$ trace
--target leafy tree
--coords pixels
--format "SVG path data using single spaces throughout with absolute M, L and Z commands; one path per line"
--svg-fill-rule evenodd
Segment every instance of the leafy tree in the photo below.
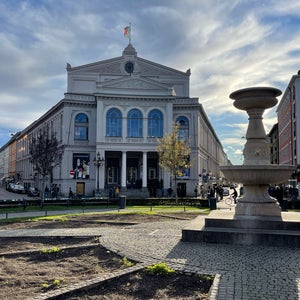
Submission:
M 31 138 L 29 142 L 29 147 L 30 161 L 33 165 L 34 169 L 43 177 L 43 183 L 46 176 L 50 175 L 51 183 L 53 179 L 52 171 L 54 167 L 60 164 L 62 159 L 64 147 L 58 143 L 58 141 L 54 133 L 50 133 L 48 127 L 44 127 L 39 130 L 37 135 Z
M 171 133 L 158 140 L 158 145 L 156 149 L 159 155 L 159 163 L 161 167 L 166 169 L 174 179 L 175 183 L 176 193 L 176 199 L 177 197 L 177 178 L 183 176 L 185 170 L 191 167 L 192 163 L 190 156 L 191 150 L 189 146 L 187 141 L 181 140 L 180 141 L 178 137 L 179 127 L 178 125 L 174 125 Z

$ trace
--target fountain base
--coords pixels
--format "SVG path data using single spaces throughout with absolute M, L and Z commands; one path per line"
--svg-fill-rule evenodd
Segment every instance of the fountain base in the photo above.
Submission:
M 239 199 L 235 209 L 235 216 L 270 216 L 281 217 L 281 208 L 278 203 L 276 199 L 270 196 L 268 192 L 268 185 L 264 184 L 256 185 L 246 184 L 244 187 L 245 191 L 245 195 Z
M 300 247 L 300 229 L 299 214 L 290 212 L 281 212 L 281 216 L 237 216 L 235 212 L 229 211 L 225 212 L 220 210 L 216 210 L 209 213 L 211 214 L 204 219 L 201 215 L 189 223 L 182 231 L 182 242 L 200 242 L 222 244 L 249 245 L 277 246 Z
M 256 203 L 244 201 L 243 202 L 239 202 L 235 210 L 235 215 L 236 217 L 243 216 L 254 216 L 281 217 L 281 213 L 282 211 L 279 205 L 273 201 L 267 202 L 260 202 Z

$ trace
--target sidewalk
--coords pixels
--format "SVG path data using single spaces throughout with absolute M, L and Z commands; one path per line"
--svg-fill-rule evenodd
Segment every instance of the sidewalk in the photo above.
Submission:
M 18 212 L 12 212 L 0 213 L 0 220 L 3 219 L 13 218 L 30 217 L 36 217 L 51 216 L 67 214 L 85 213 L 100 212 L 114 212 L 118 210 L 118 208 L 106 208 L 100 209 L 94 208 L 90 207 L 92 208 L 73 209 L 51 210 L 28 211 Z

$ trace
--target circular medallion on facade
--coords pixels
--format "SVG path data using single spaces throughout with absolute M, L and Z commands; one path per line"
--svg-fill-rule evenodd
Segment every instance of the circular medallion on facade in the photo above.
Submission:
M 125 70 L 126 72 L 131 74 L 132 73 L 133 73 L 134 68 L 134 64 L 131 62 L 127 62 L 125 65 Z

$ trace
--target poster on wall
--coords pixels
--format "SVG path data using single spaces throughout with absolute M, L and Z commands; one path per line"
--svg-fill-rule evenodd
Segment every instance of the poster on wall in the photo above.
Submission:
M 190 177 L 190 168 L 183 168 L 185 167 L 181 168 L 182 176 L 178 176 L 178 179 L 189 179 Z M 186 160 L 187 164 L 191 163 L 190 162 L 190 158 L 189 156 Z
M 181 179 L 189 179 L 190 177 L 190 168 L 186 169 L 181 170 L 182 174 L 182 176 L 179 176 L 176 178 Z
M 73 168 L 74 169 L 70 170 L 70 176 L 75 179 L 88 179 L 89 177 L 90 156 L 89 154 L 79 153 L 74 153 L 73 156 Z

